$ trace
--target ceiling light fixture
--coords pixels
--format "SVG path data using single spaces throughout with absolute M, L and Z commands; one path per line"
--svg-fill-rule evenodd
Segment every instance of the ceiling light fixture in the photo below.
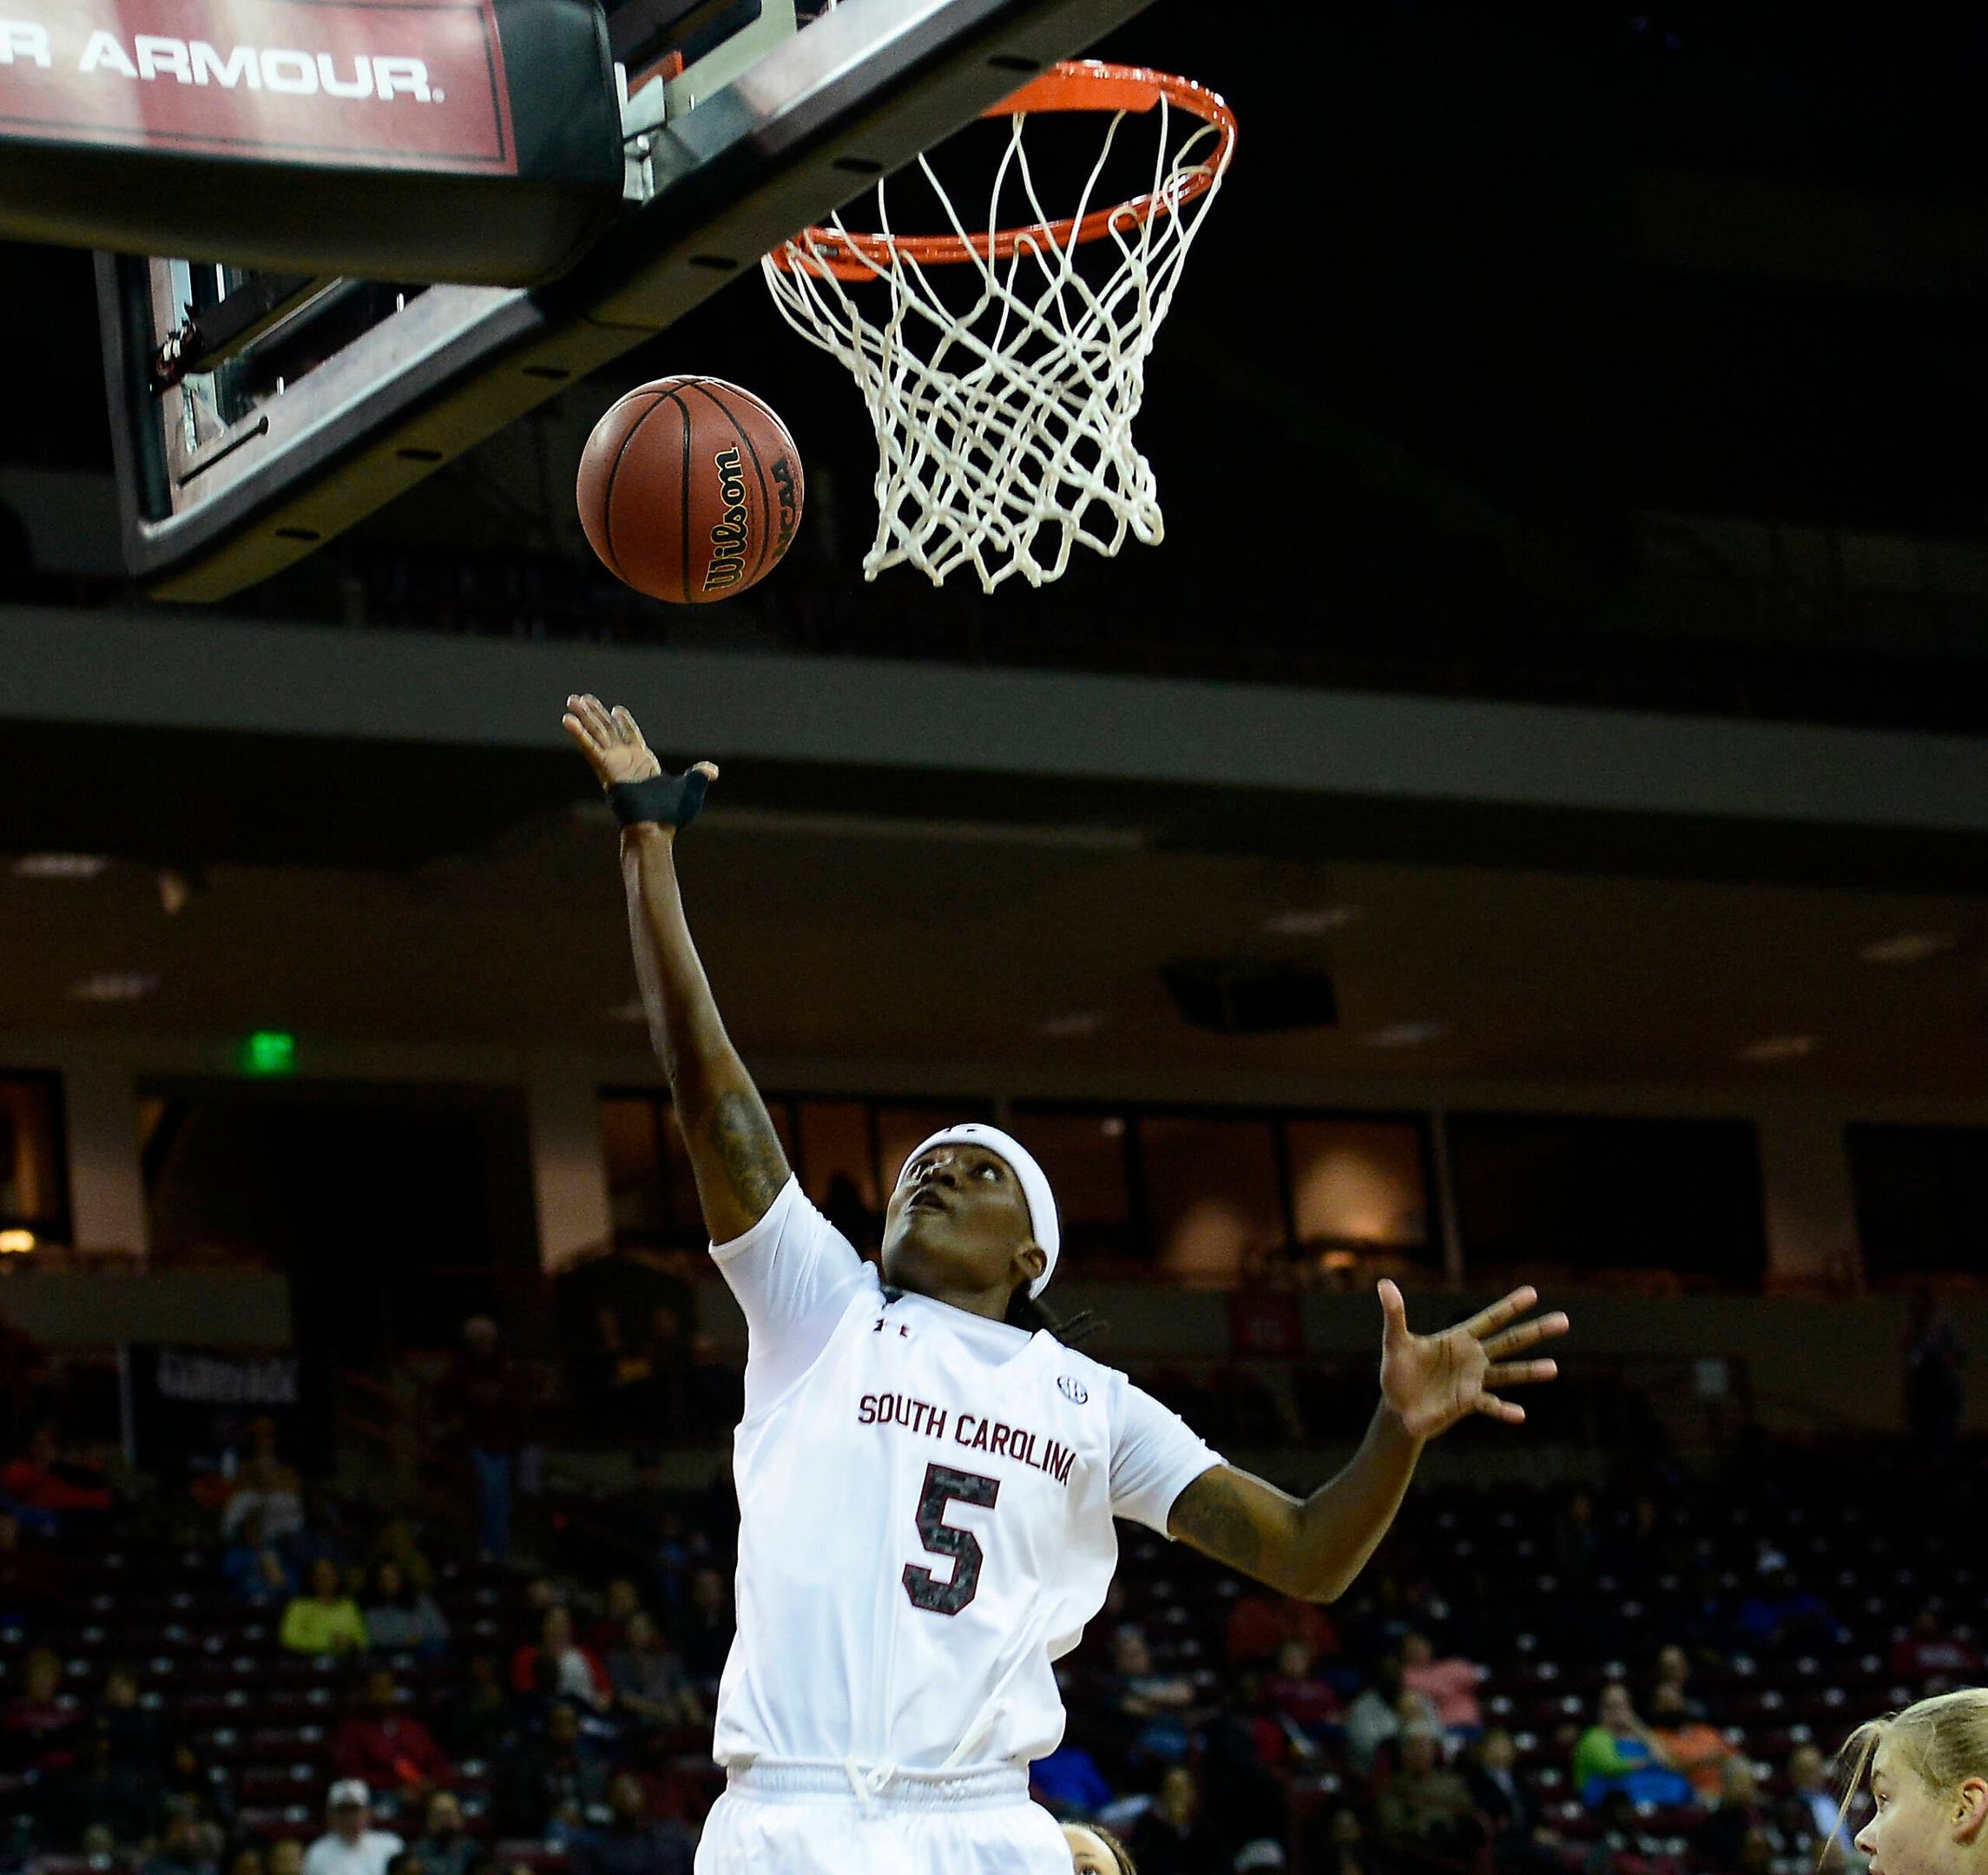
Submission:
M 1807 1035 L 1785 1035 L 1761 1038 L 1746 1045 L 1738 1051 L 1738 1059 L 1749 1063 L 1773 1063 L 1804 1057 L 1814 1052 L 1818 1045 L 1817 1037 Z
M 1921 931 L 1904 932 L 1863 944 L 1858 954 L 1865 962 L 1886 965 L 1910 965 L 1922 963 L 1953 949 L 1958 943 L 1958 934 L 1949 931 Z
M 73 880 L 94 880 L 105 871 L 109 862 L 105 856 L 70 853 L 30 853 L 16 858 L 10 869 L 16 878 Z
M 161 980 L 156 974 L 126 970 L 100 972 L 73 984 L 68 994 L 73 999 L 102 1003 L 128 1003 L 142 1000 L 156 992 Z
M 1313 908 L 1294 908 L 1278 912 L 1264 919 L 1261 928 L 1265 932 L 1280 936 L 1316 937 L 1343 930 L 1362 914 L 1361 906 L 1341 904 Z
M 1111 1018 L 1109 1011 L 1081 1010 L 1049 1017 L 1037 1023 L 1037 1032 L 1043 1036 L 1054 1038 L 1084 1038 L 1095 1035 L 1109 1023 Z
M 0 1229 L 0 1255 L 29 1253 L 35 1250 L 37 1240 L 33 1231 L 21 1228 Z
M 1414 1048 L 1441 1038 L 1450 1033 L 1450 1023 L 1436 1021 L 1408 1021 L 1389 1024 L 1364 1036 L 1363 1041 L 1368 1046 L 1392 1049 Z

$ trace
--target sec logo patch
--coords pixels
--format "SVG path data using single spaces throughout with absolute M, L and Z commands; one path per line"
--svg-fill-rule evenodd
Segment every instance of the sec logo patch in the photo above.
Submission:
M 1080 1381 L 1070 1374 L 1060 1377 L 1057 1383 L 1060 1392 L 1075 1404 L 1081 1405 L 1088 1402 L 1088 1391 Z

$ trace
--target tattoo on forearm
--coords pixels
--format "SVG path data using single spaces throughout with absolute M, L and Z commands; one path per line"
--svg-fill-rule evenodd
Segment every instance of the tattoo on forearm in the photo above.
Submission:
M 1210 1470 L 1189 1484 L 1176 1500 L 1169 1518 L 1176 1535 L 1237 1569 L 1251 1572 L 1261 1566 L 1263 1545 L 1261 1530 L 1228 1479 L 1219 1470 Z
M 761 1102 L 746 1092 L 732 1091 L 718 1096 L 708 1122 L 708 1137 L 735 1201 L 756 1216 L 765 1214 L 784 1183 L 787 1174 L 783 1152 Z

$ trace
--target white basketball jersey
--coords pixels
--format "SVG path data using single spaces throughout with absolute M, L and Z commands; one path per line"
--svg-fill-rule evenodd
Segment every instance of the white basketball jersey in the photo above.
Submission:
M 714 1755 L 727 1766 L 760 1758 L 932 1768 L 1029 1761 L 1056 1748 L 1064 1720 L 1051 1662 L 1074 1646 L 1103 1601 L 1116 1561 L 1114 1511 L 1165 1533 L 1167 1510 L 1184 1484 L 1220 1460 L 1195 1434 L 1116 1372 L 1059 1344 L 916 1295 L 885 1294 L 876 1276 L 791 1182 L 759 1226 L 713 1254 L 746 1310 L 752 1339 L 734 1466 L 741 1516 L 737 1584 L 738 1632 L 719 1691 Z

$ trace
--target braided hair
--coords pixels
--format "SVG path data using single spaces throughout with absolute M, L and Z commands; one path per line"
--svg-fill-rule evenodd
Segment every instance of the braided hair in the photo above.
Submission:
M 1006 1323 L 1031 1333 L 1043 1331 L 1070 1347 L 1103 1331 L 1108 1325 L 1089 1310 L 1083 1310 L 1067 1318 L 1060 1318 L 1029 1293 L 1026 1281 L 1016 1287 L 1004 1318 Z

